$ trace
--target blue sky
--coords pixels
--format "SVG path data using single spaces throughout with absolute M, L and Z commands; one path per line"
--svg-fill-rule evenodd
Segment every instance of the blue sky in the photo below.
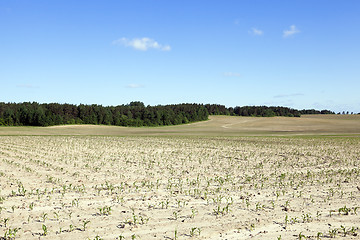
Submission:
M 53 0 L 36 1 L 0 0 L 0 102 L 36 101 L 43 103 L 55 102 L 59 103 L 117 105 L 126 104 L 132 101 L 142 101 L 147 105 L 186 103 L 216 103 L 231 107 L 249 105 L 285 106 L 299 109 L 310 108 L 360 112 L 360 0 L 302 0 L 282 1 L 258 0 L 192 1 L 137 0 L 119 1 L 79 1 Z

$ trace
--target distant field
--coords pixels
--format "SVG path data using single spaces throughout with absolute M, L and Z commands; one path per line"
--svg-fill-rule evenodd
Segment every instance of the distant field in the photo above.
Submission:
M 208 239 L 212 240 L 267 239 L 333 239 L 359 239 L 360 207 L 360 137 L 308 137 L 304 138 L 284 137 L 192 137 L 180 136 L 162 137 L 130 136 L 125 137 L 105 136 L 0 136 L 0 239 L 70 239 L 74 240 L 95 239 L 113 240 L 126 239 L 160 239 L 179 240 Z
M 300 118 L 280 117 L 263 118 L 251 117 L 221 116 L 210 116 L 208 121 L 176 126 L 152 127 L 139 127 L 141 128 L 128 127 L 89 125 L 72 125 L 45 127 L 0 127 L 0 135 L 117 135 L 121 136 L 134 135 L 174 135 L 215 136 L 245 136 L 270 135 L 274 136 L 279 135 L 355 135 L 360 134 L 360 115 L 305 115 Z
M 359 239 L 360 229 L 360 116 L 322 116 L 311 115 L 298 118 L 275 117 L 267 118 L 213 116 L 207 121 L 184 125 L 152 128 L 133 128 L 110 126 L 76 125 L 45 127 L 0 127 L 0 239 L 91 239 L 117 240 L 122 239 L 167 239 L 172 240 L 195 239 L 226 240 L 251 239 L 329 239 L 335 237 L 342 239 Z

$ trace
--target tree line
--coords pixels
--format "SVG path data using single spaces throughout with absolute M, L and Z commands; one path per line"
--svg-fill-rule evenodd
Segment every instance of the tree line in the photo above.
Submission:
M 285 107 L 249 106 L 242 107 L 228 108 L 223 105 L 213 104 L 181 104 L 150 106 L 146 106 L 141 102 L 136 101 L 125 105 L 111 106 L 104 106 L 95 104 L 89 105 L 79 104 L 81 105 L 52 103 L 45 103 L 41 104 L 36 102 L 10 103 L 0 102 L 0 126 L 47 126 L 69 124 L 98 124 L 122 126 L 162 126 L 184 124 L 199 121 L 207 120 L 209 115 L 255 116 L 262 117 L 283 116 L 298 117 L 302 114 L 328 114 L 333 112 L 326 110 L 321 111 L 313 110 L 298 110 Z

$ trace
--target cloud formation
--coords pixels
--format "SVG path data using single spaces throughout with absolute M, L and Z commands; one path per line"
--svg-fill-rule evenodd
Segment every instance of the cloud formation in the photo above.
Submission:
M 283 32 L 283 36 L 284 38 L 289 37 L 300 32 L 301 31 L 297 29 L 295 25 L 291 25 L 289 30 L 284 30 Z
M 292 94 L 282 94 L 274 96 L 274 98 L 284 98 L 298 96 L 304 96 L 304 94 L 302 93 L 294 93 Z
M 18 88 L 28 88 L 29 89 L 33 88 L 37 88 L 39 87 L 31 84 L 19 84 L 15 86 Z
M 240 73 L 232 72 L 224 72 L 224 74 L 223 75 L 227 77 L 241 77 Z
M 252 33 L 254 35 L 260 36 L 263 35 L 263 31 L 259 29 L 255 28 L 252 28 L 251 34 Z
M 144 86 L 140 84 L 129 84 L 125 86 L 128 88 L 133 88 L 133 89 L 137 88 L 141 88 Z
M 171 49 L 172 48 L 168 45 L 164 45 L 160 44 L 156 41 L 152 39 L 144 37 L 145 38 L 137 38 L 131 39 L 125 38 L 121 38 L 114 41 L 113 40 L 113 44 L 118 45 L 122 45 L 127 47 L 131 47 L 137 50 L 143 51 L 147 51 L 149 49 L 155 49 L 165 51 L 170 51 Z

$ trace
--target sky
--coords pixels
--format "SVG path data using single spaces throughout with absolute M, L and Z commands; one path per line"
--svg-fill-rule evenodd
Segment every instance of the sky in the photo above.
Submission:
M 148 105 L 159 105 L 185 103 L 221 104 L 230 107 L 250 105 L 283 106 L 298 109 L 327 109 L 337 112 L 341 111 L 360 112 L 360 1 L 356 0 L 270 0 L 195 0 L 123 0 L 119 1 L 71 0 L 0 0 L 0 102 L 24 102 L 86 104 L 100 104 L 104 106 L 126 105 L 132 101 L 141 101 Z

